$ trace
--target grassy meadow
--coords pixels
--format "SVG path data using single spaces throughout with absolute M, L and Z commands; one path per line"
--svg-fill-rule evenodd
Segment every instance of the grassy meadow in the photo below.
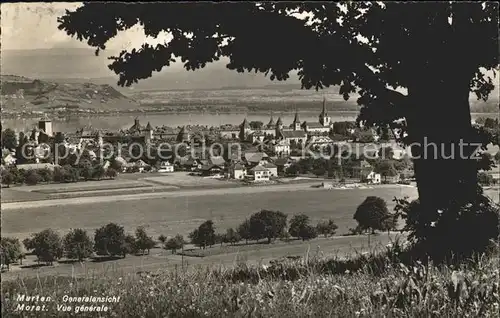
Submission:
M 124 275 L 111 271 L 105 275 L 80 278 L 56 277 L 20 279 L 4 283 L 2 287 L 2 317 L 64 317 L 77 314 L 82 317 L 313 317 L 493 317 L 498 314 L 500 298 L 498 256 L 484 257 L 476 263 L 458 267 L 416 263 L 404 266 L 405 253 L 397 243 L 381 253 L 372 252 L 347 259 L 306 256 L 299 260 L 285 260 L 277 261 L 268 266 L 240 264 L 232 267 L 202 267 L 186 270 L 180 268 L 167 272 L 144 272 L 137 275 Z M 18 294 L 37 295 L 51 297 L 51 301 L 36 303 L 44 306 L 45 311 L 37 312 L 16 311 L 19 304 L 37 304 L 17 301 Z M 64 303 L 64 296 L 100 296 L 120 297 L 117 302 L 105 303 Z M 81 305 L 107 306 L 107 312 L 81 312 Z M 58 305 L 69 305 L 73 307 L 66 312 L 58 311 Z

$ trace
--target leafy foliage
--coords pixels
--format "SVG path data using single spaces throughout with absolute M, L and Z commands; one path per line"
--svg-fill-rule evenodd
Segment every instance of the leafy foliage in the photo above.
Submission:
M 498 205 L 482 194 L 482 190 L 478 187 L 477 199 L 476 203 L 465 206 L 458 205 L 452 205 L 446 210 L 440 210 L 437 217 L 426 222 L 420 217 L 422 206 L 419 200 L 410 201 L 406 198 L 401 199 L 393 198 L 396 204 L 395 209 L 396 213 L 406 220 L 406 224 L 403 230 L 410 232 L 409 239 L 416 250 L 415 254 L 424 259 L 429 256 L 434 258 L 436 262 L 451 261 L 459 261 L 479 255 L 487 251 L 492 244 L 499 235 L 498 221 L 500 213 L 500 209 Z M 478 228 L 482 231 L 472 232 L 471 228 Z M 441 239 L 441 244 L 433 244 L 437 239 Z
M 175 237 L 171 238 L 167 241 L 165 243 L 165 249 L 171 250 L 173 255 L 176 251 L 176 250 L 180 249 L 185 245 L 185 241 L 182 235 L 178 234 Z
M 246 241 L 247 244 L 248 242 L 248 240 L 252 239 L 251 227 L 250 222 L 247 218 L 244 222 L 239 225 L 237 231 L 240 237 Z
M 25 178 L 25 183 L 28 185 L 35 185 L 39 183 L 42 179 L 41 177 L 36 170 L 29 170 L 26 175 Z
M 494 184 L 495 181 L 492 175 L 485 172 L 479 172 L 478 175 L 478 183 L 484 186 L 489 186 L 493 184 Z
M 0 240 L 0 253 L 1 261 L 2 265 L 6 265 L 8 270 L 10 265 L 10 264 L 15 262 L 23 257 L 22 248 L 19 239 L 15 238 L 7 237 L 2 237 Z
M 311 239 L 317 237 L 317 233 L 316 229 L 310 225 L 310 220 L 308 216 L 304 214 L 299 214 L 293 216 L 290 221 L 290 226 L 288 232 L 291 236 L 299 238 L 303 240 Z
M 385 200 L 379 197 L 373 196 L 368 196 L 358 207 L 354 215 L 354 219 L 358 222 L 359 226 L 364 230 L 371 229 L 372 231 L 377 230 L 384 230 L 383 220 L 389 213 Z
M 338 228 L 338 227 L 332 219 L 327 220 L 329 221 L 323 221 L 318 223 L 317 226 L 317 230 L 318 234 L 324 235 L 326 237 L 333 235 L 335 235 L 336 231 Z
M 97 255 L 115 256 L 124 254 L 125 235 L 124 228 L 114 223 L 109 223 L 95 231 L 94 242 L 94 249 Z
M 14 150 L 18 145 L 16 134 L 12 129 L 8 128 L 1 132 L 1 146 L 2 150 L 4 148 Z
M 204 249 L 208 246 L 212 246 L 215 242 L 215 230 L 213 222 L 214 221 L 208 220 L 199 226 L 199 228 L 190 233 L 189 237 L 192 243 Z
M 240 233 L 232 228 L 230 228 L 226 230 L 225 237 L 225 241 L 228 243 L 233 244 L 239 242 L 241 239 Z
M 271 240 L 277 238 L 282 233 L 286 226 L 287 216 L 283 213 L 279 211 L 263 210 L 254 214 L 250 218 L 250 231 L 252 238 L 257 240 L 267 238 L 269 244 Z
M 116 178 L 117 174 L 117 171 L 111 167 L 106 170 L 106 176 L 111 179 L 112 179 Z
M 27 250 L 33 250 L 33 252 L 37 257 L 39 261 L 45 262 L 51 265 L 56 260 L 62 257 L 63 253 L 63 247 L 61 237 L 56 232 L 51 229 L 47 229 L 35 234 L 31 238 L 27 239 L 23 242 Z
M 94 246 L 92 241 L 85 230 L 81 229 L 74 229 L 67 233 L 63 240 L 63 245 L 65 253 L 67 258 L 72 259 L 77 259 L 79 262 L 91 256 L 93 252 L 93 248 Z
M 167 237 L 165 235 L 161 234 L 158 238 L 159 241 L 163 244 L 165 244 L 166 240 L 167 242 Z
M 1 178 L 1 183 L 6 185 L 9 186 L 15 181 L 15 178 L 11 171 L 5 169 L 0 172 Z
M 136 230 L 136 234 L 135 236 L 136 242 L 135 242 L 137 249 L 143 253 L 147 250 L 149 255 L 150 249 L 151 249 L 155 246 L 155 242 L 152 237 L 148 236 L 146 232 L 144 227 L 138 227 Z

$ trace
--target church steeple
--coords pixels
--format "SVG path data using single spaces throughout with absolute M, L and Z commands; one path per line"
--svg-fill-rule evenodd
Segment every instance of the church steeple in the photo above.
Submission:
M 240 128 L 245 129 L 249 129 L 250 127 L 248 122 L 246 118 L 245 118 L 243 122 L 240 124 Z
M 322 111 L 321 114 L 319 116 L 319 123 L 325 127 L 330 126 L 331 122 L 331 118 L 328 116 L 326 108 L 326 99 L 324 96 L 323 101 Z
M 271 111 L 271 115 L 269 123 L 267 124 L 268 128 L 271 128 L 275 125 L 272 112 Z
M 297 110 L 296 110 L 294 119 L 293 124 L 300 123 L 299 115 Z
M 292 126 L 294 130 L 300 130 L 301 128 L 300 129 L 301 123 L 299 117 L 298 111 L 296 109 L 295 116 Z
M 327 98 L 323 97 L 323 105 L 321 114 L 324 118 L 325 117 L 327 116 L 326 105 L 326 99 Z

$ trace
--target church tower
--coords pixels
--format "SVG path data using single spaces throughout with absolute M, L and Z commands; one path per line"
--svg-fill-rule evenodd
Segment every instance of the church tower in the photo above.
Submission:
M 247 139 L 251 131 L 250 126 L 246 118 L 245 118 L 243 122 L 240 125 L 240 132 L 239 137 L 241 141 L 243 141 Z
M 267 128 L 270 129 L 271 129 L 275 126 L 275 122 L 274 121 L 272 111 L 271 113 L 270 120 L 268 124 L 267 123 Z
M 283 128 L 283 123 L 281 117 L 279 117 L 276 123 L 276 134 L 275 134 L 277 138 L 279 136 Z
M 331 117 L 328 116 L 326 109 L 326 99 L 324 96 L 323 101 L 323 106 L 321 114 L 319 116 L 319 121 L 322 126 L 327 127 L 331 125 Z
M 295 116 L 292 126 L 293 130 L 297 131 L 301 130 L 301 123 L 299 118 L 298 111 L 295 112 Z
M 145 128 L 145 139 L 147 143 L 150 143 L 153 138 L 153 129 L 149 122 L 148 122 L 146 127 Z

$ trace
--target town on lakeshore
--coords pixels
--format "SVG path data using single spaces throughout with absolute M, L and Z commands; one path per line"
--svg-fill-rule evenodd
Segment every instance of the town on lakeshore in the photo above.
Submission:
M 13 134 L 12 145 L 4 144 L 2 163 L 2 169 L 31 170 L 44 169 L 59 170 L 63 167 L 87 167 L 84 176 L 94 172 L 98 178 L 114 176 L 118 173 L 190 171 L 203 177 L 233 179 L 248 183 L 276 182 L 280 178 L 309 174 L 318 177 L 326 177 L 343 183 L 347 180 L 372 184 L 391 183 L 409 183 L 413 176 L 413 170 L 408 150 L 397 144 L 395 130 L 387 129 L 379 133 L 373 128 L 358 128 L 355 122 L 333 122 L 328 113 L 327 100 L 323 99 L 317 122 L 301 121 L 298 109 L 292 123 L 284 123 L 281 117 L 276 118 L 271 114 L 268 122 L 249 121 L 245 118 L 239 126 L 227 124 L 216 127 L 190 125 L 179 127 L 154 127 L 148 122 L 144 125 L 137 116 L 130 128 L 117 131 L 103 130 L 85 127 L 72 132 L 54 132 L 52 121 L 47 117 L 40 119 L 37 126 L 22 132 L 6 129 L 6 135 Z M 158 147 L 167 142 L 172 147 L 162 152 Z M 145 148 L 151 149 L 147 155 Z M 115 149 L 119 143 L 121 149 Z

